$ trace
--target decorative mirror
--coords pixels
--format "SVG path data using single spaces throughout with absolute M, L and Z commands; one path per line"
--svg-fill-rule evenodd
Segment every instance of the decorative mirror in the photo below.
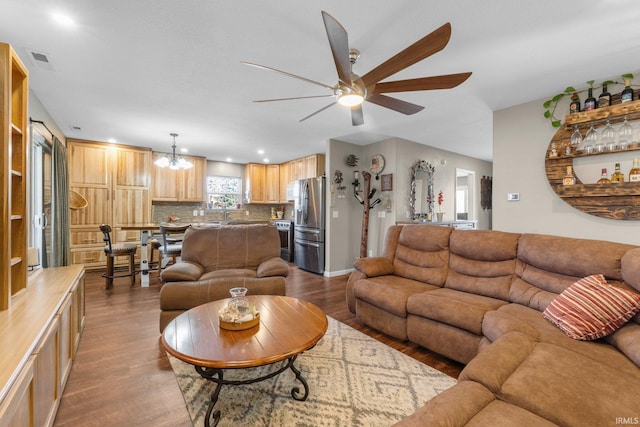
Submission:
M 474 220 L 474 194 L 475 172 L 473 171 L 456 168 L 456 186 L 455 209 L 455 220 Z
M 423 160 L 418 160 L 411 169 L 409 205 L 410 215 L 412 220 L 419 220 L 431 221 L 434 210 L 434 192 L 433 187 L 434 173 L 435 167 L 429 163 Z

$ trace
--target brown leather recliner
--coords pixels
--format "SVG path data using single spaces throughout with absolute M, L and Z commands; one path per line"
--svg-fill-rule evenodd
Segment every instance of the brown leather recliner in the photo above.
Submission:
M 165 269 L 161 274 L 161 279 L 164 283 L 160 293 L 160 333 L 167 324 L 178 315 L 191 308 L 208 302 L 230 297 L 229 289 L 240 286 L 248 288 L 247 295 L 286 295 L 285 285 L 289 270 L 287 262 L 280 258 L 280 239 L 276 227 L 270 224 L 248 224 L 244 225 L 226 225 L 218 227 L 194 226 L 187 230 L 182 245 L 181 261 Z

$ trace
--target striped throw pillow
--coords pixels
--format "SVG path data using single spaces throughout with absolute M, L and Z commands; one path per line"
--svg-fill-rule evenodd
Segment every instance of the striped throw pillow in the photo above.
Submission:
M 601 338 L 610 334 L 621 327 L 635 315 L 640 309 L 640 295 L 624 289 L 608 284 L 603 275 L 599 274 L 583 278 L 572 284 L 553 300 L 543 312 L 543 316 L 565 332 L 569 337 L 579 340 L 593 340 Z

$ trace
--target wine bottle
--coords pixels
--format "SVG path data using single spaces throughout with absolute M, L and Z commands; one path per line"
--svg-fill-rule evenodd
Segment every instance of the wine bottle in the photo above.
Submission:
M 631 84 L 630 79 L 625 79 L 625 87 L 623 91 L 621 93 L 621 103 L 624 103 L 633 101 L 633 89 L 631 88 Z
M 572 166 L 567 166 L 566 170 L 566 174 L 563 179 L 563 185 L 574 185 L 576 181 L 574 176 L 573 175 L 572 170 Z
M 588 96 L 584 103 L 584 111 L 588 111 L 596 109 L 597 105 L 596 99 L 593 96 L 593 89 L 590 87 L 588 90 Z
M 597 182 L 597 184 L 610 184 L 611 182 L 611 181 L 608 177 L 607 170 L 606 168 L 602 168 L 601 176 L 600 178 Z
M 634 158 L 633 162 L 633 166 L 629 172 L 629 181 L 632 182 L 639 182 L 640 184 L 640 167 L 638 163 L 638 158 Z
M 611 182 L 614 183 L 620 183 L 624 182 L 624 175 L 620 170 L 620 163 L 615 163 L 615 168 L 614 172 L 611 176 Z
M 611 105 L 611 94 L 608 92 L 606 83 L 603 83 L 602 89 L 602 93 L 599 95 L 598 102 L 598 108 L 606 107 Z
M 574 114 L 580 112 L 581 110 L 581 105 L 579 97 L 577 93 L 578 92 L 574 92 L 571 98 L 570 109 L 569 108 L 570 114 Z

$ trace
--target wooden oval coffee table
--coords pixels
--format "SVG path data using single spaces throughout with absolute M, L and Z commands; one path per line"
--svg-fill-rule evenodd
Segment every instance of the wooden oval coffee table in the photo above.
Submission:
M 292 398 L 303 401 L 307 399 L 309 392 L 308 384 L 294 364 L 298 355 L 314 346 L 325 334 L 328 324 L 326 316 L 318 307 L 308 302 L 285 296 L 248 296 L 249 301 L 260 313 L 260 323 L 250 329 L 235 331 L 219 328 L 218 311 L 228 303 L 229 299 L 211 302 L 191 309 L 172 320 L 166 327 L 162 335 L 162 343 L 168 353 L 185 362 L 195 366 L 196 371 L 203 377 L 217 384 L 211 395 L 205 421 L 206 426 L 217 425 L 220 418 L 220 410 L 213 411 L 222 385 L 239 385 L 255 383 L 275 376 L 290 368 L 305 389 L 303 394 L 298 387 L 293 387 L 291 391 Z M 268 375 L 253 379 L 232 381 L 223 379 L 223 370 L 256 367 L 287 360 Z

